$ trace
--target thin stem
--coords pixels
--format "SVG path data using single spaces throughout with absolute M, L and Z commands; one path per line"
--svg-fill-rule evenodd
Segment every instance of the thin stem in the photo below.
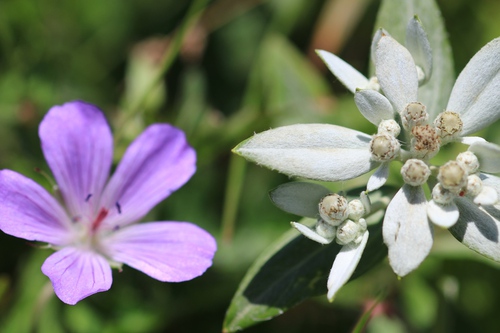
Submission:
M 203 10 L 208 2 L 208 0 L 194 0 L 189 8 L 185 19 L 174 33 L 171 44 L 161 59 L 160 65 L 157 72 L 142 95 L 135 100 L 131 105 L 126 108 L 126 115 L 118 127 L 118 133 L 115 134 L 115 142 L 118 142 L 118 138 L 121 137 L 121 130 L 125 124 L 143 111 L 144 106 L 150 95 L 160 83 L 165 75 L 168 71 L 179 53 L 187 33 L 197 22 Z
M 230 158 L 228 177 L 226 189 L 226 195 L 224 203 L 222 219 L 222 240 L 227 243 L 230 243 L 233 237 L 237 212 L 245 178 L 246 165 L 247 165 L 245 160 L 239 156 L 233 154 Z
M 50 281 L 47 282 L 42 288 L 34 306 L 31 318 L 30 329 L 30 333 L 35 333 L 39 330 L 37 328 L 39 324 L 43 311 L 46 306 L 47 302 L 51 299 L 54 294 L 52 285 Z

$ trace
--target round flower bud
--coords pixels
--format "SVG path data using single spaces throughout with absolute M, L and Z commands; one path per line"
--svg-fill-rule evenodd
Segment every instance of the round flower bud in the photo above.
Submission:
M 432 191 L 432 198 L 435 202 L 439 204 L 444 205 L 451 203 L 455 197 L 455 194 L 443 188 L 441 184 L 439 183 L 434 186 L 434 187 Z
M 457 162 L 462 163 L 466 170 L 468 174 L 472 174 L 477 172 L 479 168 L 479 163 L 478 159 L 474 153 L 470 151 L 466 151 L 459 154 L 456 159 Z
M 380 91 L 380 85 L 378 80 L 376 76 L 370 78 L 368 83 L 366 87 L 363 89 L 371 89 L 376 91 Z
M 317 234 L 327 239 L 331 239 L 335 238 L 337 229 L 336 227 L 329 224 L 323 220 L 322 219 L 318 219 L 317 224 L 316 222 L 315 230 Z
M 483 185 L 481 180 L 479 176 L 475 175 L 471 175 L 467 177 L 467 188 L 466 186 L 467 195 L 469 195 L 473 197 L 477 196 L 482 190 L 483 189 Z
M 461 119 L 459 114 L 451 111 L 445 111 L 438 115 L 434 122 L 434 124 L 437 130 L 438 135 L 445 141 L 450 141 L 454 138 L 459 136 L 461 132 L 463 127 L 463 123 Z
M 385 120 L 381 121 L 378 127 L 378 133 L 380 134 L 385 133 L 390 135 L 394 137 L 397 137 L 400 133 L 401 129 L 399 125 L 396 121 L 392 119 L 387 119 L 389 120 Z
M 348 218 L 357 221 L 361 218 L 362 218 L 365 213 L 365 209 L 363 204 L 360 199 L 355 199 L 353 200 L 348 203 L 349 213 Z
M 335 194 L 331 194 L 324 197 L 321 201 L 319 205 L 319 212 L 322 219 L 327 223 L 333 226 L 337 226 L 348 217 L 348 203 L 345 197 Z
M 370 143 L 371 158 L 375 161 L 381 162 L 385 161 L 389 161 L 395 158 L 399 154 L 400 148 L 400 144 L 398 140 L 394 136 L 387 134 L 375 134 Z
M 346 220 L 338 227 L 336 237 L 336 242 L 341 245 L 345 245 L 355 240 L 359 235 L 361 228 L 360 224 L 357 223 L 351 220 Z
M 405 183 L 412 186 L 419 186 L 424 184 L 427 180 L 431 173 L 430 169 L 426 163 L 421 160 L 415 159 L 408 159 L 405 163 L 401 169 L 401 173 Z
M 411 130 L 414 126 L 421 126 L 426 124 L 428 119 L 428 114 L 425 110 L 425 106 L 422 103 L 416 102 L 412 103 L 409 103 L 401 113 L 401 119 L 403 127 L 407 130 Z
M 456 194 L 458 194 L 467 184 L 467 172 L 462 164 L 458 162 L 454 161 L 449 161 L 444 165 L 440 167 L 437 179 L 441 183 L 442 187 Z
M 429 159 L 436 155 L 439 150 L 441 141 L 436 131 L 433 127 L 429 125 L 423 126 L 414 126 L 411 132 L 413 136 L 411 143 L 411 152 L 412 156 L 416 158 Z

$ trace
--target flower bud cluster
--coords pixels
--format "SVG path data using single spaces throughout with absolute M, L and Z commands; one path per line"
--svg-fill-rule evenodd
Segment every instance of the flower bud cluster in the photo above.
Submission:
M 378 127 L 378 133 L 373 136 L 370 144 L 370 148 L 371 156 L 372 160 L 379 162 L 383 162 L 390 161 L 394 159 L 399 155 L 400 151 L 400 144 L 397 137 L 400 133 L 401 129 L 399 125 L 396 121 L 391 119 L 381 121 Z
M 478 174 L 479 166 L 479 162 L 476 156 L 469 150 L 458 155 L 456 159 L 448 162 L 440 167 L 437 178 L 439 183 L 432 189 L 432 198 L 437 204 L 446 205 L 450 203 L 457 197 L 467 196 L 473 199 L 476 204 L 495 204 L 498 200 L 498 196 L 495 190 L 483 185 L 482 181 Z
M 348 202 L 346 198 L 337 194 L 329 194 L 322 199 L 319 204 L 319 217 L 315 227 L 316 233 L 322 237 L 331 241 L 335 239 L 338 244 L 343 245 L 353 242 L 357 244 L 362 240 L 362 237 L 367 227 L 365 219 L 362 218 L 367 212 L 369 208 L 361 200 L 357 199 Z

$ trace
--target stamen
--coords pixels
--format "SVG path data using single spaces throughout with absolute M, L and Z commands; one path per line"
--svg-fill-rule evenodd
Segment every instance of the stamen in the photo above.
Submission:
M 88 194 L 85 200 L 85 202 L 88 202 L 92 196 L 92 194 Z
M 94 231 L 98 230 L 97 229 L 108 214 L 108 210 L 104 208 L 102 208 L 99 212 L 96 218 L 93 222 L 91 226 L 91 230 Z
M 121 214 L 121 206 L 118 201 L 117 203 L 116 201 L 115 205 L 117 209 L 119 214 Z

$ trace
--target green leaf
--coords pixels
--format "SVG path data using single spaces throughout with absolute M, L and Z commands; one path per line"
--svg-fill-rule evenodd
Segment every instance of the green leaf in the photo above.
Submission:
M 331 191 L 327 188 L 318 184 L 303 182 L 291 182 L 279 186 L 275 189 L 271 190 L 269 194 L 272 201 L 276 206 L 286 212 L 300 216 L 314 218 L 318 215 L 318 205 L 322 198 L 331 193 Z
M 223 326 L 223 332 L 236 332 L 263 321 L 268 320 L 283 313 L 307 298 L 326 294 L 327 290 L 326 285 L 329 272 L 336 254 L 340 251 L 341 246 L 335 243 L 327 245 L 320 245 L 300 235 L 294 230 L 290 230 L 264 252 L 254 263 L 245 276 L 230 304 Z M 374 226 L 369 228 L 370 236 L 368 243 L 358 266 L 352 276 L 351 280 L 361 276 L 388 255 L 387 250 L 382 241 L 381 228 L 381 222 Z
M 433 119 L 441 112 L 445 109 L 451 90 L 453 86 L 455 77 L 453 69 L 454 68 L 451 49 L 440 11 L 434 0 L 383 0 L 378 15 L 375 27 L 377 30 L 380 26 L 385 29 L 397 40 L 404 45 L 408 22 L 416 15 L 421 22 L 428 36 L 432 52 L 433 62 L 432 67 L 433 69 L 431 78 L 427 83 L 419 88 L 419 101 L 425 104 L 429 113 L 431 119 Z

